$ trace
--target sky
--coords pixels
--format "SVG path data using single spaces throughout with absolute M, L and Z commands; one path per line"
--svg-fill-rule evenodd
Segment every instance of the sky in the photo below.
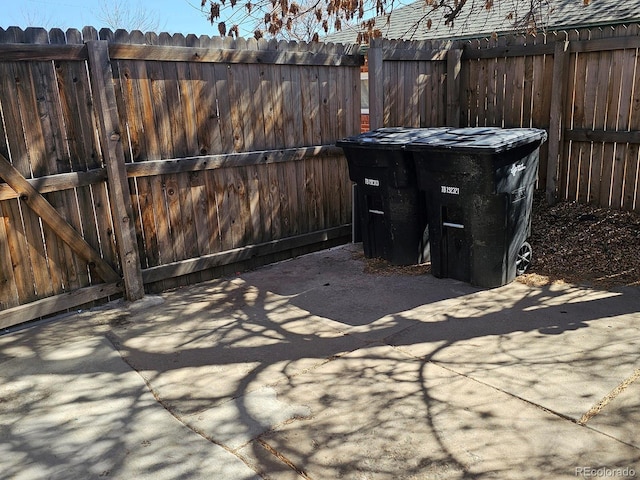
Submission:
M 64 30 L 71 28 L 81 29 L 88 25 L 98 28 L 109 27 L 101 18 L 102 6 L 118 3 L 117 0 L 0 0 L 0 27 L 17 26 L 23 28 L 29 27 L 60 28 Z M 154 20 L 158 26 L 158 32 L 204 35 L 218 35 L 217 27 L 211 26 L 199 9 L 200 0 L 138 0 L 124 1 L 120 0 L 119 3 L 126 5 L 132 15 L 139 6 L 146 10 L 148 18 Z

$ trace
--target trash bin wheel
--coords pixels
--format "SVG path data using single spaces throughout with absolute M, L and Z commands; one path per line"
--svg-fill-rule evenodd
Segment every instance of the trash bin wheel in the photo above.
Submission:
M 516 275 L 521 275 L 525 273 L 531 263 L 532 257 L 532 247 L 528 242 L 524 242 L 518 252 L 516 263 Z

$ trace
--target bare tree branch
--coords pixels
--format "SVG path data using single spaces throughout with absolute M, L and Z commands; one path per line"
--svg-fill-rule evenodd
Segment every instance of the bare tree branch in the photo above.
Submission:
M 367 41 L 381 35 L 380 26 L 376 26 L 375 17 L 384 17 L 388 23 L 394 10 L 414 2 L 399 0 L 307 0 L 304 4 L 294 0 L 250 0 L 242 4 L 234 0 L 201 0 L 201 8 L 212 24 L 220 24 L 220 34 L 237 34 L 239 24 L 245 30 L 250 29 L 257 38 L 267 35 L 272 37 L 301 39 L 316 38 L 320 35 L 349 28 L 357 32 L 359 41 Z M 552 8 L 552 0 L 422 0 L 427 8 L 425 14 L 416 19 L 412 25 L 407 25 L 407 32 L 423 24 L 429 30 L 434 19 L 443 19 L 445 25 L 452 27 L 458 19 L 479 14 L 479 12 L 495 9 L 499 5 L 511 12 L 509 16 L 514 28 L 525 29 L 534 29 L 540 26 Z M 589 3 L 588 0 L 572 0 L 581 3 Z M 235 25 L 231 30 L 227 30 L 227 25 Z

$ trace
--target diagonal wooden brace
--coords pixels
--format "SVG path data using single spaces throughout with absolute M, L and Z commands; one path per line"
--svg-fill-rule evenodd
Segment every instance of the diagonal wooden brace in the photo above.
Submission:
M 25 202 L 53 231 L 57 235 L 78 255 L 95 266 L 95 270 L 105 282 L 118 282 L 122 280 L 121 276 L 105 261 L 95 249 L 88 244 L 85 240 L 59 213 L 13 166 L 4 156 L 0 153 L 0 175 L 9 186 L 15 190 L 21 200 Z

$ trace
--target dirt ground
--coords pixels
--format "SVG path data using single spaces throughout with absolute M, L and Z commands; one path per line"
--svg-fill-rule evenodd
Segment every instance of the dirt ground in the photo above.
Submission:
M 529 272 L 517 279 L 528 284 L 544 284 L 558 281 L 592 286 L 596 288 L 608 289 L 620 286 L 640 285 L 640 215 L 636 212 L 625 212 L 569 202 L 561 202 L 553 206 L 549 206 L 542 195 L 537 195 L 534 201 L 532 220 L 532 232 L 530 240 L 533 251 L 533 260 Z
M 568 202 L 562 202 L 552 206 L 548 205 L 543 194 L 537 194 L 534 200 L 532 219 L 532 233 L 529 241 L 533 251 L 532 264 L 527 272 L 516 280 L 535 287 L 557 282 L 578 284 L 604 290 L 622 286 L 640 286 L 640 214 L 636 212 L 625 212 Z M 420 275 L 430 272 L 429 264 L 404 267 L 393 266 L 381 259 L 366 259 L 365 272 L 380 274 L 402 273 Z

